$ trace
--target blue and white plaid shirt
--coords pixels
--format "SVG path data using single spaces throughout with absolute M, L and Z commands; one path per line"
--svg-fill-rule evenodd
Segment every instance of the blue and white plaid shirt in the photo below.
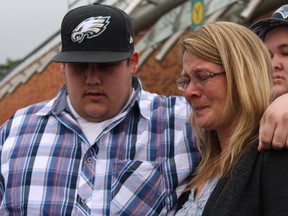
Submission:
M 0 176 L 0 215 L 125 215 L 166 215 L 175 205 L 180 194 L 185 187 L 185 179 L 190 176 L 200 158 L 195 146 L 195 138 L 190 127 L 186 122 L 189 111 L 189 106 L 182 97 L 165 97 L 143 91 L 139 80 L 134 77 L 133 84 L 136 91 L 131 103 L 124 111 L 124 116 L 113 122 L 100 133 L 94 145 L 90 144 L 67 106 L 65 85 L 59 92 L 56 98 L 45 102 L 36 104 L 20 110 L 0 128 L 1 157 Z

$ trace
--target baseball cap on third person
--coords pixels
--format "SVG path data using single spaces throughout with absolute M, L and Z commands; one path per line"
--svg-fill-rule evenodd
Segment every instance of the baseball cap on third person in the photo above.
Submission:
M 275 11 L 270 18 L 263 19 L 256 22 L 250 26 L 250 29 L 256 33 L 261 39 L 265 39 L 264 38 L 267 32 L 273 28 L 281 26 L 288 26 L 288 4 L 282 6 Z
M 132 22 L 128 15 L 123 11 L 113 6 L 107 5 L 96 4 L 81 6 L 71 10 L 64 17 L 61 26 L 61 33 L 62 47 L 61 52 L 56 55 L 53 61 L 57 62 L 72 63 L 100 63 L 121 61 L 129 58 L 132 54 L 134 50 L 134 36 Z

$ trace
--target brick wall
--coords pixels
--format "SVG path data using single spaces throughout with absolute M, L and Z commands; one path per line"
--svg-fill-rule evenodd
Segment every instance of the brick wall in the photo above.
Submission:
M 27 82 L 20 85 L 11 93 L 6 94 L 0 101 L 0 108 L 1 112 L 0 119 L 0 125 L 5 121 L 18 109 L 40 101 L 46 100 L 54 96 L 57 92 L 59 88 L 62 84 L 64 79 L 62 75 L 59 71 L 59 65 L 55 63 L 51 63 L 43 72 L 39 73 L 35 73 Z

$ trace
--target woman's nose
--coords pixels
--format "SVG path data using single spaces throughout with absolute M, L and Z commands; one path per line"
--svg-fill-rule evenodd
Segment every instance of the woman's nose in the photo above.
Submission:
M 188 85 L 184 91 L 184 95 L 186 99 L 194 96 L 200 96 L 202 93 L 202 91 L 191 81 Z

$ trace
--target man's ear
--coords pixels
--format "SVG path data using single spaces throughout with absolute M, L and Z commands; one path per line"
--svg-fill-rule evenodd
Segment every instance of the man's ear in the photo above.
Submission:
M 63 75 L 64 74 L 65 68 L 65 63 L 60 63 L 60 71 Z
M 137 72 L 137 68 L 139 60 L 139 53 L 138 51 L 134 51 L 131 57 L 130 58 L 129 64 L 130 64 L 131 73 L 135 73 Z

